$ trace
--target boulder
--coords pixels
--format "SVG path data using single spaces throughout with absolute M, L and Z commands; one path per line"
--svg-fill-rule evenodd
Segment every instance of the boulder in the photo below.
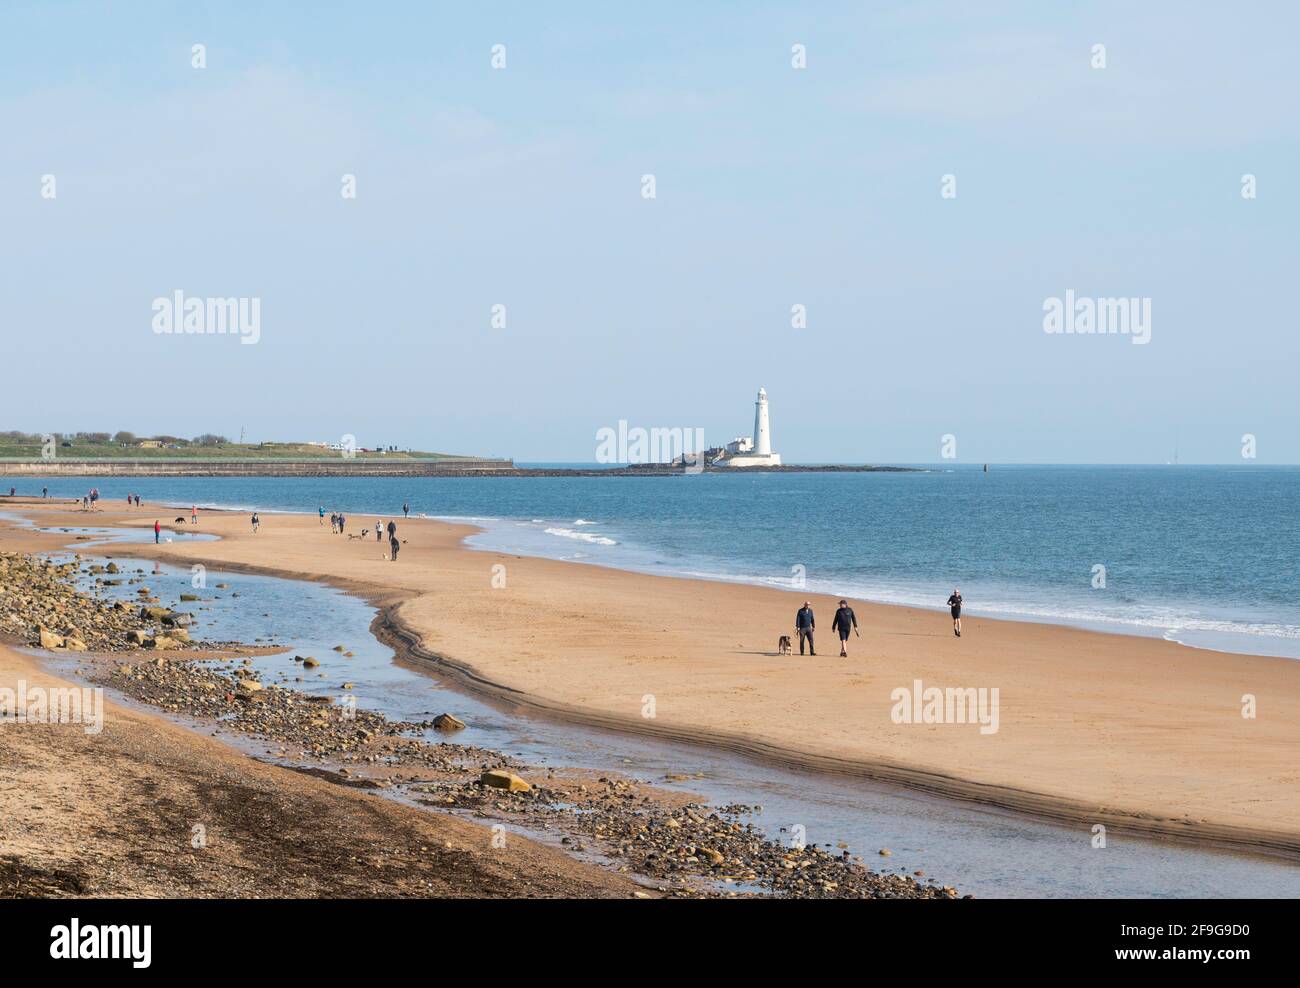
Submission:
M 320 665 L 319 661 L 312 657 L 307 657 L 303 659 L 303 664 L 305 668 L 314 668 Z
M 519 777 L 505 770 L 489 770 L 483 772 L 480 778 L 480 784 L 514 792 L 527 792 L 531 791 L 530 785 Z
M 42 625 L 38 630 L 40 647 L 51 650 L 60 648 L 64 646 L 64 640 L 61 636 L 50 631 Z
M 67 637 L 64 642 L 65 648 L 70 651 L 83 652 L 87 650 L 87 646 L 85 642 L 79 638 L 75 637 Z
M 467 726 L 464 722 L 452 715 L 445 713 L 434 718 L 433 725 L 437 730 L 444 731 L 453 731 L 463 729 Z

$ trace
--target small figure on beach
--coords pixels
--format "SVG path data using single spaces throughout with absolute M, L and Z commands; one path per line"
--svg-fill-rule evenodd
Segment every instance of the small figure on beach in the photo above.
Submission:
M 156 518 L 154 526 L 155 542 L 157 545 L 160 541 L 160 534 L 161 530 L 160 521 Z
M 377 520 L 375 524 L 375 537 L 377 542 L 382 541 L 382 520 Z
M 332 534 L 337 534 L 338 530 L 338 514 L 332 511 L 330 515 L 331 529 Z
M 341 511 L 338 515 L 338 533 L 343 535 L 345 524 L 345 517 Z
M 404 501 L 403 508 L 404 517 L 409 517 L 409 504 Z
M 838 630 L 841 647 L 840 657 L 847 657 L 846 643 L 848 639 L 851 627 L 854 634 L 860 636 L 855 615 L 853 611 L 848 605 L 846 600 L 840 600 L 838 609 L 835 614 L 832 627 L 833 632 Z
M 138 509 L 141 505 L 141 500 L 140 495 L 136 494 L 135 497 L 135 504 Z
M 48 498 L 48 487 L 42 487 L 42 498 Z
M 253 533 L 256 534 L 260 525 L 260 520 L 257 512 L 254 512 L 251 517 L 251 524 Z
M 192 506 L 191 515 L 191 524 L 197 524 L 197 510 L 196 506 Z
M 961 637 L 961 611 L 963 601 L 960 590 L 955 588 L 952 594 L 947 601 L 952 616 L 954 633 L 956 637 Z
M 325 515 L 325 510 L 323 504 L 319 508 L 319 524 L 323 526 Z
M 391 541 L 396 538 L 396 533 L 397 527 L 394 521 L 390 520 L 387 526 L 387 531 Z
M 815 656 L 814 638 L 815 618 L 809 602 L 805 601 L 796 615 L 795 627 L 799 640 L 800 654 L 804 656 L 805 640 L 806 640 L 809 654 Z
M 400 545 L 399 540 L 394 536 L 390 536 L 390 561 L 396 561 Z

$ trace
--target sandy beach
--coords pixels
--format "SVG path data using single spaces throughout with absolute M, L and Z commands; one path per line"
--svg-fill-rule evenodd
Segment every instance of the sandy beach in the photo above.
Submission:
M 382 609 L 377 631 L 469 687 L 561 718 L 714 745 L 798 765 L 863 776 L 1078 825 L 1084 841 L 1097 823 L 1116 831 L 1177 838 L 1300 857 L 1300 664 L 1288 659 L 1228 655 L 1141 637 L 1115 636 L 1040 624 L 965 618 L 963 638 L 955 639 L 946 614 L 852 601 L 863 632 L 842 660 L 830 630 L 836 599 L 815 596 L 819 651 L 816 658 L 776 655 L 776 637 L 789 633 L 803 594 L 784 590 L 636 574 L 591 566 L 469 550 L 461 542 L 473 529 L 427 520 L 397 520 L 403 544 L 398 562 L 389 562 L 373 537 L 374 516 L 355 516 L 348 529 L 370 528 L 369 540 L 335 535 L 314 516 L 263 514 L 261 532 L 252 534 L 247 515 L 202 511 L 197 531 L 219 534 L 222 541 L 112 547 L 108 552 L 324 580 L 365 595 Z M 975 723 L 897 723 L 895 691 L 919 682 L 925 687 L 999 690 L 997 731 L 983 733 Z M 89 515 L 63 505 L 13 506 L 43 524 L 164 525 L 180 513 L 174 509 L 105 510 Z M 59 543 L 5 526 L 6 547 Z M 1243 695 L 1255 697 L 1257 717 L 1242 717 Z

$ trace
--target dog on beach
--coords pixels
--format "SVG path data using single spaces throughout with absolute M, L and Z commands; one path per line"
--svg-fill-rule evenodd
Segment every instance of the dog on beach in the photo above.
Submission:
M 175 519 L 174 524 L 186 524 L 186 519 L 182 516 Z
M 781 635 L 778 640 L 778 655 L 788 655 L 791 651 L 791 637 L 788 635 Z

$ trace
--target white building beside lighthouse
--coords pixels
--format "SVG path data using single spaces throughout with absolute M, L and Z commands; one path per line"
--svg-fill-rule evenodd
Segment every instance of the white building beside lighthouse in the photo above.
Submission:
M 724 455 L 714 462 L 715 467 L 768 467 L 781 465 L 781 458 L 779 454 L 772 452 L 768 403 L 765 389 L 760 387 L 756 398 L 753 436 L 738 438 L 726 446 Z

